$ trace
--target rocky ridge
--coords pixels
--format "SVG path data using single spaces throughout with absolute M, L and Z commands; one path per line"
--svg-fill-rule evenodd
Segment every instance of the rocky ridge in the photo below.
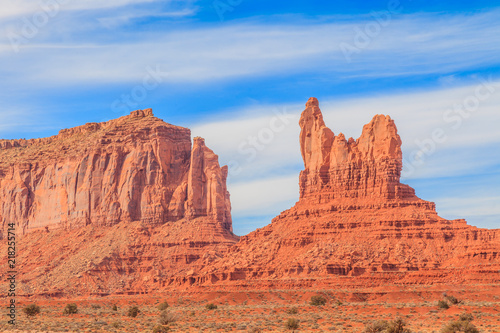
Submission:
M 328 284 L 339 285 L 378 285 L 390 283 L 431 284 L 440 282 L 467 283 L 468 279 L 475 281 L 500 282 L 498 274 L 500 267 L 500 230 L 481 229 L 467 225 L 465 220 L 447 220 L 438 216 L 434 203 L 419 199 L 412 188 L 400 182 L 402 163 L 401 141 L 395 123 L 389 116 L 377 115 L 364 127 L 360 139 L 347 138 L 340 132 L 337 136 L 325 125 L 317 99 L 310 98 L 300 118 L 300 145 L 305 168 L 300 174 L 300 199 L 295 206 L 276 217 L 271 224 L 241 238 L 240 242 L 230 248 L 226 256 L 205 269 L 196 280 L 201 285 L 218 284 L 276 286 Z
M 168 124 L 153 116 L 152 110 L 136 110 L 128 116 L 102 123 L 94 123 L 60 131 L 58 135 L 49 138 L 29 140 L 0 140 L 0 239 L 6 239 L 7 224 L 14 223 L 17 237 L 18 287 L 20 294 L 57 296 L 72 295 L 97 295 L 151 292 L 162 287 L 163 281 L 179 275 L 192 274 L 222 255 L 239 238 L 232 233 L 231 208 L 229 194 L 226 187 L 227 166 L 220 167 L 217 155 L 206 146 L 203 138 L 195 138 L 192 145 L 190 130 Z M 1 241 L 2 253 L 7 253 L 6 242 Z M 6 271 L 1 271 L 0 277 L 4 282 Z
M 0 232 L 4 232 L 8 223 L 15 223 L 19 239 L 20 280 L 18 285 L 21 294 L 58 296 L 81 295 L 133 294 L 180 288 L 229 289 L 290 288 L 371 287 L 441 283 L 454 284 L 499 284 L 500 230 L 479 229 L 468 225 L 465 220 L 446 220 L 437 215 L 434 203 L 419 199 L 412 188 L 400 182 L 402 163 L 401 141 L 394 121 L 388 116 L 376 115 L 356 140 L 334 133 L 325 125 L 318 101 L 311 98 L 300 118 L 300 142 L 304 168 L 299 177 L 300 199 L 293 207 L 274 218 L 271 224 L 238 239 L 232 232 L 231 208 L 229 194 L 226 187 L 227 167 L 220 167 L 217 155 L 206 146 L 203 138 L 195 138 L 192 143 L 189 129 L 168 124 L 153 116 L 152 110 L 139 110 L 119 119 L 67 129 L 50 138 L 27 140 L 0 140 Z M 6 254 L 6 243 L 1 242 L 0 249 Z M 0 279 L 4 281 L 5 273 L 0 272 Z
M 1 140 L 0 164 L 0 240 L 8 222 L 16 222 L 18 234 L 25 234 L 33 230 L 62 228 L 67 229 L 77 228 L 91 224 L 97 226 L 111 226 L 123 221 L 140 221 L 150 225 L 159 225 L 184 218 L 209 217 L 217 221 L 228 231 L 232 231 L 229 194 L 226 187 L 227 166 L 220 168 L 217 155 L 205 145 L 204 139 L 196 138 L 192 147 L 189 129 L 168 124 L 153 116 L 152 109 L 134 111 L 128 116 L 102 123 L 93 123 L 62 131 L 57 135 L 49 138 L 28 140 Z

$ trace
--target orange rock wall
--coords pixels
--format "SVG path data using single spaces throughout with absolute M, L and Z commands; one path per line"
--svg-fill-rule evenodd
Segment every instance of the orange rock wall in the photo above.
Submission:
M 121 221 L 140 221 L 152 225 L 156 225 L 186 217 L 210 216 L 228 230 L 232 230 L 229 195 L 226 187 L 227 167 L 220 168 L 217 156 L 207 147 L 202 138 L 196 138 L 191 148 L 190 129 L 170 125 L 153 116 L 152 110 L 135 110 L 131 115 L 107 122 L 90 124 L 60 131 L 59 135 L 50 138 L 29 140 L 0 140 L 0 240 L 7 223 L 16 223 L 19 235 L 34 230 L 48 228 L 76 228 L 91 224 L 98 226 L 111 226 Z

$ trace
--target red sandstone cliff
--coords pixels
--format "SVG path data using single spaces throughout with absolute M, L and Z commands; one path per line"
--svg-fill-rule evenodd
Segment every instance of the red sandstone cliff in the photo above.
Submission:
M 400 183 L 402 164 L 401 140 L 391 117 L 378 115 L 365 127 L 359 139 L 347 139 L 341 134 L 336 135 L 325 126 L 317 99 L 310 99 L 301 117 L 301 151 L 305 167 L 300 176 L 300 199 L 295 206 L 276 217 L 271 224 L 239 239 L 232 234 L 229 195 L 226 188 L 227 167 L 219 167 L 217 155 L 205 146 L 204 139 L 196 138 L 191 146 L 190 130 L 167 124 L 153 116 L 151 110 L 136 110 L 129 116 L 99 124 L 89 124 L 60 132 L 56 137 L 31 140 L 0 140 L 0 220 L 4 231 L 7 223 L 16 223 L 18 235 L 24 234 L 18 243 L 19 280 L 18 289 L 21 295 L 72 295 L 149 292 L 163 288 L 197 285 L 226 288 L 230 285 L 246 288 L 263 287 L 289 288 L 295 286 L 378 286 L 386 284 L 483 283 L 499 283 L 500 231 L 472 228 L 463 220 L 448 221 L 437 215 L 434 204 L 418 198 L 412 188 Z M 6 254 L 5 242 L 0 242 L 0 251 Z M 0 272 L 0 281 L 5 281 L 4 272 Z
M 48 227 L 69 229 L 88 225 L 111 226 L 122 221 L 140 221 L 150 225 L 157 225 L 183 218 L 209 217 L 220 223 L 227 230 L 232 231 L 229 195 L 226 188 L 227 167 L 220 168 L 217 157 L 205 144 L 203 139 L 196 138 L 191 149 L 190 130 L 168 124 L 153 116 L 152 110 L 136 110 L 129 116 L 103 123 L 95 123 L 60 131 L 59 135 L 45 139 L 0 141 L 0 218 L 1 224 L 0 239 L 7 223 L 16 222 L 19 234 Z
M 195 138 L 192 146 L 189 129 L 171 125 L 153 116 L 152 110 L 136 110 L 128 116 L 102 123 L 93 123 L 61 131 L 58 135 L 48 138 L 28 140 L 0 140 L 0 240 L 5 237 L 6 224 L 15 223 L 18 240 L 17 256 L 21 294 L 72 294 L 141 292 L 155 290 L 162 286 L 164 280 L 175 276 L 189 274 L 207 265 L 239 239 L 232 233 L 231 206 L 226 185 L 227 167 L 220 168 L 217 155 L 206 146 L 203 138 Z M 5 242 L 1 241 L 0 248 L 4 249 Z M 2 282 L 4 272 L 0 272 Z
M 481 229 L 470 226 L 463 220 L 449 221 L 437 216 L 434 203 L 419 199 L 411 187 L 400 183 L 402 164 L 401 141 L 394 122 L 389 116 L 378 115 L 364 127 L 360 138 L 347 140 L 342 133 L 336 135 L 325 125 L 317 100 L 311 97 L 300 119 L 300 145 L 305 168 L 300 175 L 300 199 L 295 206 L 276 217 L 270 225 L 242 237 L 239 243 L 231 248 L 226 256 L 205 270 L 197 279 L 197 283 L 208 284 L 216 283 L 248 284 L 272 286 L 308 285 L 316 283 L 329 284 L 378 285 L 384 283 L 424 283 L 449 282 L 466 283 L 469 279 L 475 283 L 482 281 L 499 282 L 498 271 L 500 267 L 500 231 Z

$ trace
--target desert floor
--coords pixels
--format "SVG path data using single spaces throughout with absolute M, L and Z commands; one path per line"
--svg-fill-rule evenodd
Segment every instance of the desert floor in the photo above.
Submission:
M 2 305 L 0 332 L 152 332 L 160 317 L 159 304 L 166 301 L 169 305 L 167 310 L 175 321 L 167 326 L 171 332 L 280 332 L 293 331 L 285 326 L 290 317 L 300 322 L 296 332 L 362 332 L 367 325 L 379 320 L 393 320 L 399 317 L 405 321 L 412 332 L 440 332 L 444 326 L 464 313 L 471 313 L 475 319 L 471 322 L 482 332 L 500 333 L 500 285 L 477 285 L 473 286 L 433 286 L 383 287 L 367 289 L 308 290 L 200 291 L 164 292 L 142 295 L 93 297 L 84 297 L 69 299 L 54 299 L 38 297 L 18 298 L 17 323 L 15 328 L 7 324 L 7 309 Z M 41 313 L 29 319 L 21 310 L 28 304 L 40 305 Z M 78 314 L 63 315 L 64 307 L 70 303 L 78 304 Z M 323 306 L 310 305 L 311 296 L 320 295 L 328 302 Z M 127 315 L 129 308 L 136 305 L 141 312 L 134 318 Z M 439 300 L 448 300 L 450 309 L 442 309 L 437 306 Z M 459 300 L 459 304 L 452 304 L 446 297 L 452 296 Z M 217 304 L 217 309 L 207 309 L 206 304 Z M 7 299 L 2 299 L 2 304 L 6 304 Z M 113 311 L 113 305 L 117 306 L 117 311 Z

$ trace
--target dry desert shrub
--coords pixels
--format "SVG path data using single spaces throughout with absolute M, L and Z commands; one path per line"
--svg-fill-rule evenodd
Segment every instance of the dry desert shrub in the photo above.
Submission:
M 445 297 L 447 301 L 451 304 L 456 305 L 462 302 L 455 297 L 450 295 L 446 295 Z
M 449 305 L 445 300 L 442 300 L 438 301 L 438 305 L 437 303 L 438 308 L 443 309 L 449 309 L 450 306 Z
M 459 318 L 460 321 L 466 321 L 470 322 L 473 321 L 474 318 L 472 314 L 468 313 L 462 313 Z
M 213 310 L 217 309 L 217 305 L 213 304 L 214 303 L 210 303 L 208 304 L 204 307 L 208 310 Z
M 299 321 L 297 319 L 293 318 L 289 318 L 285 324 L 285 328 L 289 330 L 294 330 L 299 328 Z
M 152 333 L 166 333 L 170 331 L 170 328 L 166 327 L 167 326 L 158 325 L 153 328 Z
M 158 309 L 161 311 L 162 311 L 166 310 L 169 306 L 168 302 L 164 301 L 166 302 L 163 302 L 158 305 Z
M 327 301 L 326 298 L 320 295 L 314 295 L 316 296 L 312 296 L 311 299 L 310 304 L 314 306 L 321 306 L 325 305 Z
M 128 316 L 133 318 L 137 317 L 140 312 L 140 311 L 137 306 L 136 306 L 129 308 L 129 309 L 127 313 Z
M 479 331 L 471 322 L 474 318 L 472 314 L 464 313 L 463 312 L 460 316 L 458 321 L 452 321 L 445 326 L 442 330 L 441 332 L 444 333 L 479 333 Z
M 175 315 L 167 311 L 164 311 L 160 314 L 159 319 L 159 324 L 164 325 L 168 325 L 176 321 L 177 319 Z
M 67 304 L 64 310 L 64 314 L 69 315 L 73 314 L 77 314 L 78 312 L 78 308 L 76 304 L 74 303 L 70 303 L 72 304 Z
M 365 327 L 364 333 L 410 333 L 410 330 L 405 326 L 407 325 L 402 319 L 398 318 L 393 321 L 387 322 L 389 321 L 379 321 L 371 324 Z
M 442 329 L 441 333 L 479 333 L 479 330 L 469 321 L 453 321 L 449 323 Z
M 389 322 L 388 327 L 386 330 L 387 333 L 410 333 L 410 330 L 405 326 L 407 325 L 405 321 L 404 322 L 401 318 L 397 318 L 396 320 Z
M 39 306 L 35 304 L 31 304 L 33 305 L 29 305 L 23 309 L 23 311 L 28 317 L 32 317 L 39 314 L 40 312 L 41 311 Z
M 374 333 L 385 332 L 388 327 L 389 323 L 386 321 L 378 321 L 367 326 L 363 332 L 366 333 Z

